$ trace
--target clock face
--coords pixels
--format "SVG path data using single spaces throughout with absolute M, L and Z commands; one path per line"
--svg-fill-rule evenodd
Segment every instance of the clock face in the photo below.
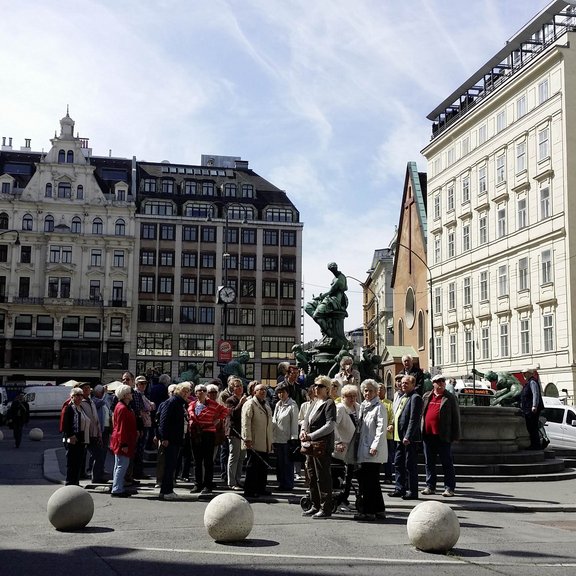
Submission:
M 226 286 L 221 289 L 219 294 L 220 298 L 221 301 L 225 303 L 230 303 L 234 301 L 236 297 L 236 295 L 235 291 L 232 287 L 228 286 Z

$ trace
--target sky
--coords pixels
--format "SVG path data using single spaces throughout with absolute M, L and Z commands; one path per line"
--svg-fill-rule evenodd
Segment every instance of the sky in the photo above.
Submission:
M 426 116 L 505 44 L 507 40 L 550 3 L 544 0 L 287 0 L 0 0 L 0 67 L 0 136 L 11 137 L 16 150 L 30 137 L 33 151 L 47 150 L 68 105 L 79 136 L 88 138 L 94 154 L 199 165 L 201 154 L 241 156 L 253 170 L 283 190 L 298 208 L 303 224 L 303 278 L 305 302 L 327 289 L 333 277 L 325 265 L 334 260 L 345 274 L 365 281 L 375 249 L 388 247 L 397 226 L 407 162 L 416 161 L 419 171 L 426 171 L 426 163 L 420 152 L 430 140 L 431 125 Z M 347 331 L 362 326 L 362 287 L 350 279 Z M 304 341 L 320 337 L 319 327 L 309 317 L 305 318 Z

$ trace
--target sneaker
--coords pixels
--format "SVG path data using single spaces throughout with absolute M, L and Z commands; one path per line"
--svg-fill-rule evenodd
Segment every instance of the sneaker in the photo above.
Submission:
M 426 495 L 433 495 L 436 493 L 434 488 L 429 487 L 427 487 L 421 491 L 421 494 Z
M 200 493 L 202 492 L 202 488 L 196 486 L 190 490 L 190 493 Z
M 163 495 L 163 500 L 167 500 L 170 501 L 175 500 L 179 500 L 180 498 L 181 497 L 177 494 L 173 492 L 172 493 L 161 495 L 162 497 Z
M 347 513 L 351 513 L 352 510 L 351 509 L 348 504 L 341 504 L 339 507 L 339 511 Z
M 213 494 L 213 491 L 211 489 L 206 487 L 205 489 L 204 487 L 200 493 L 200 495 L 209 495 Z
M 443 497 L 452 497 L 455 495 L 453 490 L 449 489 L 445 489 L 445 490 L 442 494 Z
M 229 489 L 233 491 L 241 491 L 244 489 L 241 487 L 236 485 L 234 486 L 230 486 Z
M 318 513 L 318 510 L 316 508 L 312 507 L 311 508 L 303 512 L 302 511 L 302 516 L 313 516 Z

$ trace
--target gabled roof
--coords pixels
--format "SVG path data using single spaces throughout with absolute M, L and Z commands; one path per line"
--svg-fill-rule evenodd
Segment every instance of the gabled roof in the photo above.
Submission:
M 400 215 L 397 233 L 394 264 L 392 273 L 391 286 L 394 286 L 398 262 L 398 254 L 397 243 L 402 236 L 401 234 L 404 226 L 404 217 L 406 213 L 404 206 L 406 202 L 409 187 L 412 187 L 414 201 L 416 209 L 415 211 L 418 219 L 418 229 L 420 232 L 422 240 L 422 244 L 426 249 L 427 243 L 427 177 L 425 172 L 418 172 L 416 162 L 408 162 L 403 190 L 402 201 L 400 207 Z

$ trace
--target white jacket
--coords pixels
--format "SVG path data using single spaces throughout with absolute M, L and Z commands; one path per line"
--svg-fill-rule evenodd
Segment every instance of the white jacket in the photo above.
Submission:
M 335 449 L 332 455 L 335 458 L 351 464 L 354 460 L 354 442 L 356 427 L 350 415 L 350 411 L 343 402 L 336 405 L 337 413 L 335 435 Z M 358 419 L 360 405 L 356 403 L 354 413 Z M 344 445 L 344 451 L 338 451 L 337 449 L 339 443 Z
M 365 401 L 361 404 L 359 420 L 359 439 L 356 457 L 359 464 L 366 462 L 383 463 L 387 461 L 388 456 L 386 435 L 387 423 L 387 416 L 386 409 L 376 395 L 371 402 Z M 374 448 L 378 451 L 375 456 L 370 455 L 370 448 Z

